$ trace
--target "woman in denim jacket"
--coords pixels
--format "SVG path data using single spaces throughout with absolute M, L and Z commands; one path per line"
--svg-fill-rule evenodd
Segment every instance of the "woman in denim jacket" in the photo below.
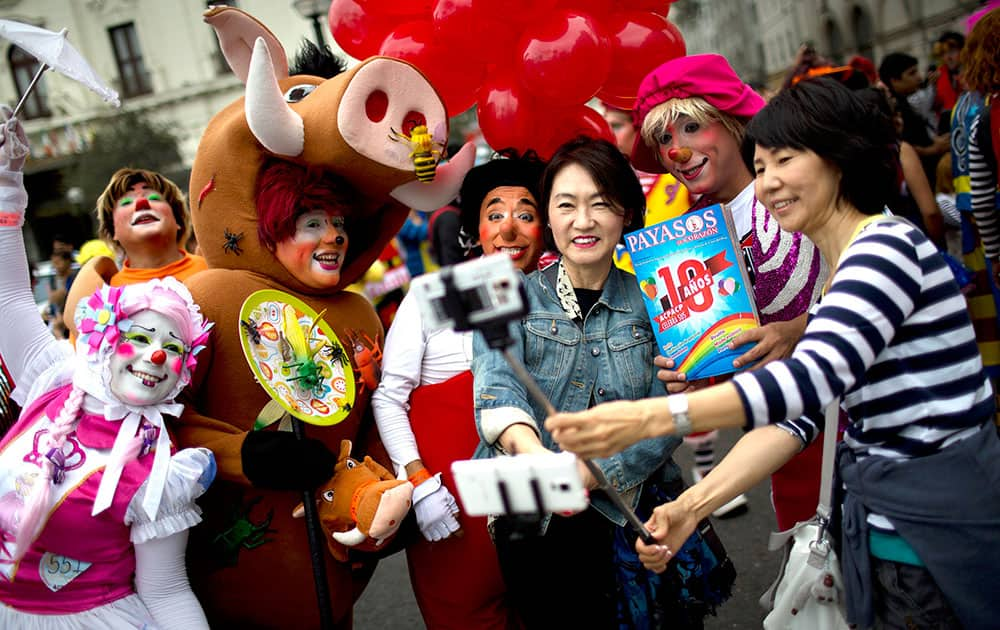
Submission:
M 557 410 L 583 410 L 601 402 L 623 399 L 634 400 L 666 393 L 654 373 L 655 342 L 635 278 L 612 264 L 614 250 L 623 233 L 643 226 L 644 195 L 631 167 L 614 145 L 602 140 L 579 138 L 559 148 L 543 174 L 540 209 L 562 258 L 525 278 L 529 312 L 512 331 L 514 342 L 509 351 L 523 362 Z M 704 596 L 704 587 L 693 600 L 680 601 L 679 584 L 644 570 L 627 546 L 635 537 L 619 510 L 600 492 L 594 492 L 589 509 L 572 516 L 557 516 L 543 521 L 541 535 L 524 536 L 507 517 L 497 519 L 494 532 L 500 564 L 513 605 L 527 627 L 660 627 L 700 627 L 702 615 L 719 600 Z M 489 454 L 518 454 L 562 450 L 541 423 L 546 413 L 529 395 L 500 354 L 488 348 L 482 336 L 476 334 L 473 363 L 476 424 Z M 682 487 L 679 471 L 671 457 L 680 440 L 669 438 L 644 441 L 598 463 L 610 483 L 642 517 L 647 497 L 673 498 Z M 699 537 L 685 550 L 700 581 L 703 558 L 711 553 Z M 589 489 L 596 488 L 596 481 L 580 463 L 581 475 Z M 654 481 L 660 493 L 642 492 L 646 481 Z

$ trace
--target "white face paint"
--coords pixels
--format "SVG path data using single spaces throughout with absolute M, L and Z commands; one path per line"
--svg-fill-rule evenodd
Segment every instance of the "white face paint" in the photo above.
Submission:
M 110 360 L 111 381 L 110 388 L 113 394 L 123 402 L 132 405 L 147 405 L 162 402 L 174 388 L 183 369 L 185 357 L 184 344 L 179 336 L 178 328 L 170 318 L 151 310 L 143 310 L 131 316 L 132 325 L 129 331 L 123 334 Z
M 293 236 L 278 243 L 275 248 L 275 256 L 282 265 L 303 284 L 315 289 L 331 289 L 339 283 L 341 271 L 348 248 L 348 236 L 345 226 L 344 217 L 333 210 L 314 209 L 303 212 L 295 220 L 296 230 Z

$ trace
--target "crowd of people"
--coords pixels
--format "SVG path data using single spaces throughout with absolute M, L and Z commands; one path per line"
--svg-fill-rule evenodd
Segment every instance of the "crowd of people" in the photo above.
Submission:
M 302 136 L 303 117 L 326 115 L 279 94 L 277 103 L 299 119 L 283 137 L 276 125 L 249 124 L 259 93 L 220 113 L 206 131 L 191 182 L 194 200 L 161 173 L 130 167 L 115 172 L 95 205 L 99 239 L 75 251 L 71 236 L 54 240 L 48 306 L 39 314 L 20 228 L 29 202 L 21 173 L 29 149 L 20 122 L 3 110 L 0 150 L 0 339 L 0 627 L 286 627 L 351 626 L 351 608 L 381 556 L 404 549 L 417 604 L 428 628 L 698 628 L 728 600 L 739 576 L 710 520 L 746 510 L 746 491 L 769 477 L 776 527 L 783 531 L 814 516 L 820 491 L 821 433 L 838 434 L 834 520 L 848 622 L 859 628 L 991 628 L 1000 589 L 988 576 L 1000 563 L 1000 448 L 996 395 L 1000 369 L 1000 8 L 984 14 L 966 36 L 946 31 L 934 43 L 938 66 L 921 78 L 918 59 L 899 51 L 838 65 L 804 45 L 779 91 L 747 85 L 720 54 L 689 55 L 662 63 L 642 80 L 632 111 L 602 106 L 616 143 L 580 135 L 546 155 L 506 148 L 461 175 L 434 208 L 406 206 L 395 195 L 407 182 L 350 142 L 385 138 L 323 127 L 326 137 Z M 733 374 L 692 380 L 660 351 L 623 243 L 625 233 L 716 204 L 731 212 L 760 325 L 735 336 Z M 344 347 L 343 422 L 295 434 L 281 423 L 260 427 L 269 399 L 243 361 L 245 345 L 272 333 L 292 368 L 291 332 L 246 318 L 243 301 L 260 291 L 285 293 L 317 310 Z M 412 512 L 396 541 L 380 552 L 351 551 L 347 563 L 312 556 L 291 508 L 334 475 L 340 440 L 350 440 L 412 485 Z M 405 284 L 412 277 L 481 256 L 509 256 L 523 284 L 527 312 L 511 326 L 508 347 L 558 412 L 553 416 L 482 333 L 433 329 Z M 574 514 L 466 515 L 450 467 L 456 460 L 574 452 L 590 506 Z M 330 83 L 315 94 L 347 93 L 365 70 L 325 74 L 325 52 L 312 48 L 278 81 Z M 429 113 L 440 105 L 425 81 L 381 60 L 362 67 L 395 78 Z M 219 39 L 252 31 L 277 51 L 273 34 L 241 11 L 223 8 Z M 245 46 L 223 46 L 237 75 L 262 71 Z M 324 566 L 329 611 L 316 611 L 310 562 Z M 745 431 L 728 454 L 716 453 L 718 430 Z M 687 481 L 673 457 L 683 443 L 694 451 Z M 629 523 L 630 509 L 654 538 L 644 541 Z M 829 405 L 840 409 L 836 427 L 823 422 Z M 624 503 L 612 499 L 593 471 L 599 471 Z

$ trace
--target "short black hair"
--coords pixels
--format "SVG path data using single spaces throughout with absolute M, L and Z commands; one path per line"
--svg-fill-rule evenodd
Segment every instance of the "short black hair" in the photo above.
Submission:
M 310 75 L 328 79 L 338 75 L 346 70 L 347 65 L 344 59 L 334 54 L 328 45 L 318 46 L 308 39 L 304 39 L 289 68 L 289 76 L 302 75 Z
M 953 31 L 945 31 L 937 38 L 937 43 L 950 45 L 949 46 L 959 50 L 963 48 L 965 43 L 965 36 L 960 33 Z
M 540 205 L 539 184 L 545 164 L 534 151 L 529 150 L 522 155 L 516 149 L 508 148 L 497 152 L 496 156 L 488 162 L 470 169 L 464 178 L 459 194 L 459 206 L 461 213 L 461 227 L 469 237 L 477 237 L 482 202 L 489 192 L 501 186 L 520 186 L 526 188 Z
M 918 60 L 914 57 L 908 54 L 900 52 L 894 52 L 886 55 L 883 59 L 878 69 L 879 77 L 884 84 L 891 89 L 891 80 L 900 78 L 904 72 L 913 67 L 918 65 Z
M 856 90 L 855 94 L 865 103 L 876 110 L 882 115 L 891 121 L 895 111 L 894 107 L 887 97 L 883 89 L 874 87 L 867 87 L 867 88 Z
M 866 214 L 880 214 L 897 191 L 898 149 L 891 121 L 873 104 L 867 103 L 854 92 L 834 80 L 821 78 L 802 81 L 795 86 L 779 93 L 749 122 L 742 148 L 743 158 L 752 173 L 754 152 L 757 145 L 770 149 L 787 148 L 811 151 L 841 171 L 839 197 Z
M 627 157 L 613 144 L 606 140 L 581 135 L 561 145 L 554 153 L 542 176 L 541 186 L 540 213 L 547 226 L 549 217 L 548 208 L 555 177 L 563 168 L 571 164 L 578 164 L 588 172 L 607 201 L 618 206 L 631 218 L 623 228 L 623 234 L 640 229 L 644 226 L 646 201 L 642 187 Z M 547 229 L 546 238 L 551 240 L 551 234 Z

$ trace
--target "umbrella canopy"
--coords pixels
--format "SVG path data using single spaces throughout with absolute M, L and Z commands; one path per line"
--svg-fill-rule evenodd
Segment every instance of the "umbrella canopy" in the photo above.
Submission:
M 46 67 L 50 67 L 62 74 L 84 85 L 99 95 L 103 100 L 116 106 L 120 106 L 118 93 L 103 81 L 84 58 L 66 39 L 66 29 L 56 32 L 11 20 L 0 19 L 0 36 L 15 44 L 36 58 L 44 65 L 38 70 L 40 74 Z M 30 85 L 24 96 L 31 90 Z

